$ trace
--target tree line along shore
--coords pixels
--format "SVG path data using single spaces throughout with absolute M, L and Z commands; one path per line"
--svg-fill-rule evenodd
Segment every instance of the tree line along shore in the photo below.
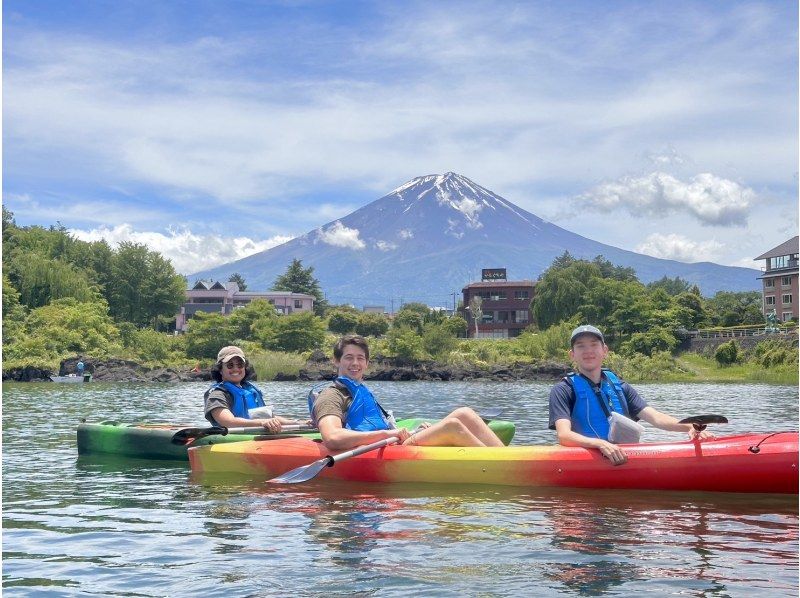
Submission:
M 602 257 L 584 261 L 564 253 L 539 278 L 531 305 L 532 325 L 518 337 L 509 339 L 464 339 L 467 323 L 459 314 L 449 316 L 419 303 L 407 303 L 392 317 L 359 311 L 350 306 L 328 304 L 311 268 L 294 259 L 272 288 L 316 296 L 315 312 L 279 316 L 271 304 L 257 300 L 229 316 L 202 312 L 193 317 L 185 334 L 173 335 L 174 317 L 184 301 L 188 281 L 177 273 L 169 260 L 137 243 L 122 243 L 115 249 L 103 241 L 88 243 L 74 238 L 61 225 L 17 227 L 12 214 L 3 208 L 3 380 L 36 379 L 35 372 L 65 373 L 73 359 L 96 365 L 97 380 L 108 363 L 129 363 L 138 374 L 127 379 L 190 379 L 210 367 L 219 347 L 237 343 L 252 357 L 260 380 L 310 378 L 321 354 L 327 359 L 337 335 L 353 332 L 369 337 L 377 374 L 390 379 L 555 379 L 569 369 L 569 333 L 576 324 L 590 322 L 602 329 L 612 350 L 608 365 L 632 381 L 758 381 L 796 384 L 798 365 L 796 322 L 789 325 L 794 334 L 768 335 L 747 343 L 734 339 L 692 350 L 689 331 L 711 326 L 764 325 L 760 292 L 720 292 L 704 298 L 698 288 L 679 278 L 666 278 L 647 284 L 640 282 L 632 269 L 614 265 Z M 247 283 L 240 275 L 232 276 L 243 287 Z

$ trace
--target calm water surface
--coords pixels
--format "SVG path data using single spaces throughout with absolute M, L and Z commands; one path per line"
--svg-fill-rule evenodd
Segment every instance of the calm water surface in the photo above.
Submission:
M 278 488 L 244 478 L 191 480 L 187 464 L 77 457 L 74 429 L 80 420 L 201 422 L 203 384 L 93 384 L 89 385 L 3 384 L 3 593 L 8 596 L 236 596 L 301 595 L 358 596 L 567 595 L 798 596 L 798 496 L 569 490 L 532 490 L 469 486 L 347 484 L 328 481 Z M 546 430 L 548 383 L 425 383 L 373 383 L 377 395 L 398 414 L 437 417 L 464 403 L 479 408 L 504 407 L 504 418 L 518 422 L 515 443 L 552 443 L 554 434 Z M 762 385 L 657 385 L 639 385 L 643 394 L 652 405 L 678 416 L 720 412 L 732 421 L 717 433 L 797 429 L 798 388 Z M 303 415 L 306 383 L 265 383 L 260 385 L 281 413 Z M 648 428 L 646 440 L 680 437 Z

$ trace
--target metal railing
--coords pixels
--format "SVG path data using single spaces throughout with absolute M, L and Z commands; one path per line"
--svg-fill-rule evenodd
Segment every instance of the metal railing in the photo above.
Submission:
M 796 334 L 798 331 L 798 323 L 791 323 L 789 324 L 782 324 L 775 329 L 773 329 L 766 325 L 752 326 L 719 327 L 715 328 L 701 329 L 689 332 L 690 338 L 731 338 L 757 336 L 768 334 Z

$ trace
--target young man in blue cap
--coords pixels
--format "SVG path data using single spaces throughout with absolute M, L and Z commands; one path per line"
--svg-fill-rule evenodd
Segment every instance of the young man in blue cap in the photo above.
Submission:
M 685 432 L 692 438 L 709 438 L 714 436 L 706 431 L 698 433 L 691 424 L 680 424 L 678 420 L 649 406 L 629 384 L 620 380 L 616 374 L 602 367 L 603 362 L 609 350 L 599 329 L 590 325 L 576 327 L 571 334 L 570 356 L 576 366 L 576 371 L 569 374 L 552 388 L 549 399 L 550 429 L 556 430 L 559 443 L 566 446 L 578 446 L 597 449 L 615 465 L 621 465 L 627 461 L 627 456 L 619 446 L 609 441 L 611 413 L 617 413 L 635 420 L 643 420 L 655 427 L 668 431 Z

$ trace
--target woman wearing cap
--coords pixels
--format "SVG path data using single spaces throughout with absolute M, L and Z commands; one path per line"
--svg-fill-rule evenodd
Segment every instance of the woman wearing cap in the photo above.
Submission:
M 219 351 L 216 363 L 211 372 L 216 383 L 209 388 L 204 395 L 205 407 L 205 417 L 214 425 L 229 427 L 263 426 L 269 433 L 279 433 L 282 425 L 306 423 L 277 416 L 266 418 L 251 417 L 251 411 L 260 408 L 266 408 L 261 391 L 248 380 L 254 373 L 242 350 L 235 346 L 226 346 Z

